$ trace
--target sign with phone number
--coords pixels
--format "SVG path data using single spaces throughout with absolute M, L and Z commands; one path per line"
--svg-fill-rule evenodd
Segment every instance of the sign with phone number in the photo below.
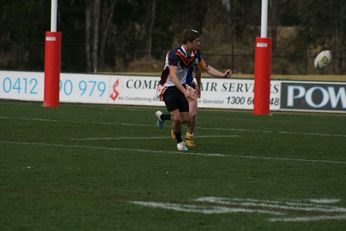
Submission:
M 72 74 L 62 74 L 60 80 L 60 100 L 63 102 L 74 102 L 97 103 L 108 103 L 109 99 L 109 77 L 100 75 L 96 76 L 97 75 Z
M 156 106 L 160 106 L 164 107 L 164 103 L 154 98 L 155 92 L 159 77 L 137 76 L 104 75 L 82 74 L 73 74 L 61 73 L 60 78 L 60 102 L 94 103 L 109 104 L 137 105 Z M 199 100 L 199 107 L 210 108 L 239 109 L 247 109 L 251 110 L 253 107 L 253 92 L 254 84 L 253 80 L 228 79 L 204 78 L 202 80 L 201 98 Z M 44 83 L 44 73 L 33 72 L 0 71 L 0 98 L 33 101 L 43 101 Z M 280 82 L 276 81 L 272 81 L 271 89 L 270 110 L 278 110 L 280 106 Z
M 105 77 L 92 75 L 72 74 L 61 74 L 60 79 L 60 102 L 72 102 L 95 103 L 108 103 L 108 93 L 109 91 L 108 86 L 109 77 Z M 43 101 L 44 85 L 44 73 L 24 72 L 0 72 L 0 98 L 7 99 L 12 99 L 34 101 Z
M 219 79 L 207 78 L 202 80 L 201 98 L 199 100 L 199 107 L 212 108 L 239 109 L 246 109 L 253 110 L 254 92 L 254 80 L 230 79 Z M 271 81 L 270 94 L 270 110 L 279 110 L 280 106 L 280 81 Z
M 38 101 L 43 99 L 43 73 L 13 72 L 0 72 L 0 94 L 1 98 L 8 99 L 26 100 L 33 101 Z

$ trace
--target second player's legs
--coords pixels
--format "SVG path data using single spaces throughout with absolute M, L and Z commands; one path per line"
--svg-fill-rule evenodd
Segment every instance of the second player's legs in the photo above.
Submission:
M 187 131 L 191 134 L 193 134 L 194 130 L 195 130 L 197 113 L 197 109 L 198 105 L 197 103 L 197 99 L 193 100 L 189 100 L 189 112 L 190 120 L 188 124 L 187 125 Z

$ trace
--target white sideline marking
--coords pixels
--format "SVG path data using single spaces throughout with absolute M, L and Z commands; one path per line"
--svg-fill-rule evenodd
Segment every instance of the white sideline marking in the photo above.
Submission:
M 235 208 L 231 208 L 219 206 L 212 206 L 214 207 L 197 205 L 182 204 L 168 203 L 156 202 L 134 201 L 130 202 L 137 205 L 138 205 L 156 208 L 170 209 L 171 210 L 177 211 L 190 212 L 208 214 L 212 214 L 233 213 L 258 213 L 265 214 L 278 215 L 282 215 L 282 213 L 278 212 L 263 210 L 257 209 Z
M 282 131 L 278 132 L 281 134 L 296 135 L 300 135 L 315 136 L 332 137 L 346 137 L 346 135 L 340 134 L 333 134 L 317 133 L 309 133 L 301 132 L 303 133 L 297 132 L 287 132 Z
M 346 134 L 341 134 L 319 133 L 313 133 L 299 132 L 277 131 L 261 130 L 251 129 L 247 129 L 225 128 L 215 128 L 197 127 L 197 129 L 213 131 L 228 131 L 245 132 L 266 133 L 280 134 L 295 135 L 317 136 L 328 137 L 339 137 L 346 138 Z M 65 122 L 81 124 L 85 124 L 106 125 L 126 126 L 145 127 L 153 127 L 156 125 L 152 124 L 141 124 L 125 123 L 121 123 L 99 122 L 88 122 L 69 120 L 60 120 L 46 119 L 38 118 L 22 117 L 18 117 L 14 118 L 12 117 L 0 116 L 0 119 L 9 120 L 18 120 L 29 121 L 50 122 Z
M 313 203 L 326 204 L 332 204 L 336 203 L 340 201 L 339 199 L 330 199 L 324 198 L 326 199 L 309 199 L 309 201 Z
M 251 202 L 247 200 L 243 200 L 235 198 L 229 198 L 207 197 L 202 197 L 197 199 L 196 200 L 196 201 L 203 202 L 208 202 L 226 205 L 239 205 L 253 207 L 268 208 L 272 208 L 279 209 L 283 211 L 291 210 L 293 209 L 296 211 L 306 211 L 329 212 L 341 212 L 346 213 L 346 208 L 325 206 L 320 205 L 316 208 L 316 204 L 301 203 L 283 202 L 276 201 L 260 200 L 254 200 Z
M 89 141 L 96 140 L 94 141 L 101 140 L 149 140 L 164 139 L 168 139 L 168 137 L 166 136 L 157 136 L 155 137 L 97 137 L 91 138 L 93 137 L 87 138 L 73 138 L 70 140 L 85 141 Z
M 264 200 L 248 199 L 216 197 L 202 197 L 191 201 L 175 203 L 165 202 L 143 201 L 129 201 L 129 203 L 147 207 L 166 209 L 176 211 L 190 212 L 195 213 L 210 214 L 233 213 L 254 213 L 267 214 L 280 217 L 267 218 L 267 220 L 271 222 L 306 222 L 313 221 L 336 220 L 346 220 L 346 208 L 329 206 L 321 204 L 293 202 L 275 201 Z
M 346 161 L 325 160 L 304 159 L 290 158 L 272 157 L 253 156 L 249 156 L 231 155 L 226 155 L 228 156 L 238 158 L 249 159 L 266 160 L 270 160 L 285 161 L 302 162 L 315 162 L 320 163 L 337 164 L 346 164 Z
M 276 134 L 276 133 L 280 134 L 297 135 L 317 136 L 336 137 L 345 137 L 346 139 L 346 134 L 338 134 L 318 133 L 313 133 L 297 132 L 277 131 L 264 130 L 248 129 L 227 128 L 211 128 L 201 127 L 197 127 L 197 129 L 212 131 L 229 131 L 244 132 L 248 132 L 267 133 L 272 133 Z M 140 126 L 145 127 L 143 126 L 152 127 L 151 125 L 143 124 L 137 124 L 125 123 L 121 123 L 121 125 L 126 126 Z
M 305 222 L 316 221 L 333 220 L 346 220 L 346 215 L 337 215 L 335 216 L 319 216 L 305 217 L 287 218 L 273 218 L 269 219 L 269 221 L 274 222 Z
M 103 137 L 85 138 L 72 138 L 71 140 L 85 141 L 96 140 L 150 140 L 165 139 L 169 139 L 169 137 L 165 136 L 155 136 L 151 137 Z M 197 138 L 232 138 L 239 137 L 241 136 L 235 135 L 207 135 L 205 136 L 194 136 Z
M 41 143 L 28 142 L 6 141 L 0 141 L 0 144 L 19 145 L 45 146 L 50 147 L 72 148 L 87 149 L 99 150 L 110 151 L 130 151 L 144 153 L 170 154 L 186 155 L 193 156 L 197 156 L 220 157 L 226 157 L 242 159 L 266 160 L 273 161 L 273 160 L 278 161 L 302 162 L 318 163 L 333 164 L 346 164 L 346 161 L 324 160 L 303 159 L 287 158 L 270 157 L 254 156 L 234 155 L 230 154 L 208 153 L 189 152 L 171 151 L 166 150 L 166 151 L 155 150 L 141 149 L 119 148 L 103 147 L 98 146 L 76 145 L 55 144 Z
M 296 206 L 311 206 L 311 203 L 306 203 L 299 201 L 296 202 L 292 201 L 287 202 L 283 201 L 262 200 L 257 199 L 239 198 L 216 197 L 209 196 L 211 197 L 201 197 L 197 199 L 196 200 L 196 201 L 200 201 L 219 202 L 229 201 L 244 202 L 250 202 L 257 203 L 262 202 L 270 204 L 282 204 Z M 333 204 L 341 201 L 339 199 L 332 198 L 328 199 L 326 198 L 322 199 L 314 199 L 310 198 L 310 199 L 301 200 L 319 204 Z
M 169 151 L 151 150 L 141 149 L 121 148 L 111 148 L 95 146 L 77 145 L 54 144 L 41 143 L 25 142 L 4 141 L 0 141 L 0 144 L 22 145 L 42 146 L 51 147 L 69 148 L 86 149 L 98 150 L 109 151 L 128 151 L 144 153 L 169 154 L 190 155 L 194 156 L 195 155 L 199 156 L 218 157 L 224 157 L 227 155 L 219 154 L 215 154 L 209 153 L 211 154 L 205 153 L 192 153 L 176 151 Z

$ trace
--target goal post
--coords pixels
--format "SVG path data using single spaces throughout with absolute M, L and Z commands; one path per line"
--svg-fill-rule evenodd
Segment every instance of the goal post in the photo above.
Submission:
M 45 42 L 44 65 L 44 100 L 43 107 L 55 107 L 59 106 L 59 90 L 60 74 L 61 52 L 61 32 L 57 32 L 57 16 L 58 0 L 51 0 L 51 18 L 50 31 L 45 32 Z
M 270 83 L 271 69 L 272 47 L 272 41 L 270 37 L 267 37 L 267 30 L 268 8 L 268 0 L 262 0 L 261 19 L 261 37 L 256 37 L 255 50 L 255 73 L 254 102 L 254 108 L 253 113 L 256 115 L 268 115 L 270 106 Z

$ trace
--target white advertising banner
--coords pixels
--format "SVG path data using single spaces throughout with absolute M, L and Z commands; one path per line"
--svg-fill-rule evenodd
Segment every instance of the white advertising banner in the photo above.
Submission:
M 60 77 L 60 101 L 63 102 L 93 103 L 98 103 L 107 104 L 109 100 L 109 96 L 110 88 L 109 84 L 110 76 L 102 75 L 78 74 L 68 74 L 62 73 Z
M 0 71 L 0 98 L 5 99 L 25 100 L 32 101 L 43 101 L 43 97 L 44 81 L 43 83 L 44 74 L 37 72 L 20 72 Z
M 159 81 L 159 77 L 141 76 L 109 75 L 83 74 L 74 74 L 62 73 L 60 77 L 60 102 L 94 103 L 107 104 L 132 105 L 159 106 L 164 106 L 164 103 L 154 98 L 156 87 Z M 199 107 L 208 108 L 233 109 L 253 109 L 253 100 L 254 80 L 203 78 L 202 81 L 201 97 L 199 100 Z M 0 98 L 33 101 L 43 101 L 44 81 L 44 73 L 26 72 L 0 71 Z M 271 81 L 271 89 L 270 110 L 279 110 L 280 104 L 280 81 Z
M 103 104 L 128 105 L 159 106 L 164 107 L 164 103 L 154 98 L 157 85 L 159 81 L 159 76 L 104 75 L 94 74 L 77 74 L 61 73 L 60 78 L 60 102 L 88 103 Z M 330 112 L 346 112 L 346 84 L 342 82 L 289 81 L 278 81 L 272 80 L 270 90 L 270 110 Z M 244 79 L 202 78 L 202 85 L 201 98 L 198 99 L 200 108 L 240 109 L 253 110 L 254 84 L 254 80 Z M 44 73 L 38 72 L 0 71 L 0 99 L 9 99 L 31 101 L 43 101 L 44 89 Z
M 254 84 L 254 80 L 228 79 L 204 78 L 202 81 L 202 88 L 201 97 L 199 100 L 199 107 L 212 108 L 237 109 L 246 109 L 253 110 Z M 270 108 L 272 110 L 278 110 L 280 105 L 280 81 L 271 81 Z
M 110 80 L 110 84 L 109 103 L 112 104 L 135 105 L 156 106 L 163 106 L 164 103 L 154 98 L 156 91 L 156 87 L 159 81 L 159 77 L 137 76 L 111 76 Z
M 240 109 L 246 109 L 253 110 L 253 94 L 254 84 L 253 80 L 225 79 L 207 78 L 203 78 L 202 81 L 201 97 L 199 100 L 199 107 L 208 108 Z M 146 105 L 164 105 L 163 102 L 154 99 L 155 91 L 159 78 L 157 77 L 148 77 L 140 76 L 136 77 L 130 76 L 116 76 L 111 79 L 111 84 L 110 103 L 115 104 Z M 280 82 L 272 81 L 270 106 L 271 110 L 278 110 L 280 105 Z

